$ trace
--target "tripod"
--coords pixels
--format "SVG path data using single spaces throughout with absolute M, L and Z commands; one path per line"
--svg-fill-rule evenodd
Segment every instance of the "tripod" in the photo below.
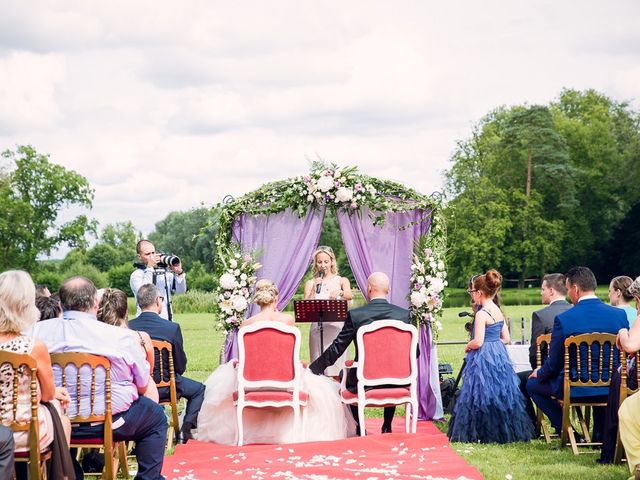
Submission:
M 167 308 L 168 320 L 172 322 L 172 306 L 170 292 L 167 279 L 167 272 L 165 268 L 157 267 L 154 269 L 153 280 L 153 284 L 157 286 L 156 280 L 159 275 L 163 276 L 164 281 L 165 299 Z

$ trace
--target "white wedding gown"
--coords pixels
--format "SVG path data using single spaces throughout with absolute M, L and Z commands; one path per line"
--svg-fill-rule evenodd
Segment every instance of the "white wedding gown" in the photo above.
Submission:
M 309 394 L 307 406 L 301 408 L 300 437 L 296 438 L 293 429 L 293 412 L 291 408 L 265 409 L 245 408 L 243 414 L 244 444 L 280 444 L 297 442 L 326 441 L 341 439 L 355 435 L 355 423 L 348 407 L 342 403 L 338 392 L 340 384 L 330 379 L 315 375 L 305 368 L 302 377 L 302 390 Z M 232 394 L 237 388 L 237 374 L 232 361 L 218 367 L 209 377 L 205 383 L 206 389 L 205 398 L 198 417 L 198 426 L 195 438 L 201 441 L 210 441 L 220 444 L 235 445 L 237 426 L 236 408 L 233 402 Z

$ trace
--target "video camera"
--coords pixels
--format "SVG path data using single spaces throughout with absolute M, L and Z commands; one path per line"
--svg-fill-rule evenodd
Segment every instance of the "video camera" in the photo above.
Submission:
M 181 262 L 178 256 L 172 254 L 160 252 L 158 254 L 160 259 L 156 266 L 158 268 L 167 268 L 171 266 L 176 266 Z
M 471 312 L 463 311 L 464 312 L 459 312 L 458 315 L 460 317 L 472 317 L 472 320 L 466 322 L 464 326 L 465 330 L 470 334 L 473 328 L 473 315 Z

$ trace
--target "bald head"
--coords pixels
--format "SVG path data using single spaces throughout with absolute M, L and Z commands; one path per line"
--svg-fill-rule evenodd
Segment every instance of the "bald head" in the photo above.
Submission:
M 93 283 L 88 278 L 77 276 L 68 279 L 62 284 L 59 291 L 60 299 L 64 311 L 78 311 L 96 314 L 98 305 L 97 298 L 97 291 Z
M 384 297 L 388 296 L 390 282 L 388 277 L 385 273 L 379 272 L 374 272 L 369 276 L 367 281 L 368 287 L 369 298 Z

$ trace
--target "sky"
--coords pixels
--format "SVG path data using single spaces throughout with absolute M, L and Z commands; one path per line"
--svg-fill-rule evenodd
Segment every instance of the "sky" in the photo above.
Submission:
M 442 172 L 447 169 L 457 141 L 469 138 L 472 128 L 485 114 L 502 105 L 549 103 L 565 88 L 595 89 L 619 101 L 628 101 L 637 110 L 640 81 L 640 1 L 454 1 L 213 1 L 209 0 L 157 1 L 23 1 L 0 4 L 0 151 L 29 143 L 51 160 L 86 177 L 96 192 L 91 215 L 102 225 L 129 220 L 146 235 L 171 211 L 214 205 L 227 195 L 238 197 L 268 182 L 307 174 L 310 160 L 319 158 L 342 166 L 356 165 L 362 173 L 401 182 L 425 194 L 442 190 Z

